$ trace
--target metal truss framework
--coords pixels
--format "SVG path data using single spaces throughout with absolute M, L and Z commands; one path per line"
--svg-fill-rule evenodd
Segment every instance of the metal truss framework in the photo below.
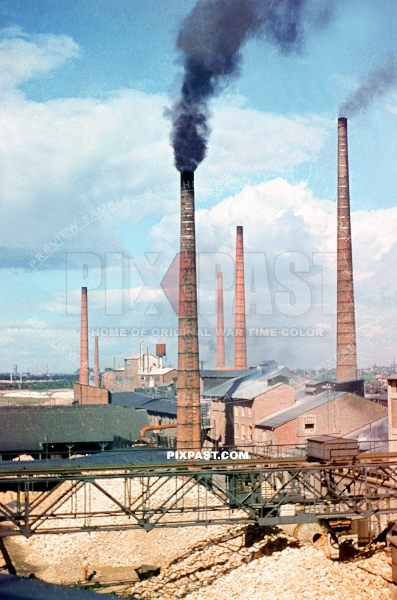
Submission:
M 142 528 L 190 526 L 232 523 L 256 523 L 266 525 L 313 522 L 322 519 L 366 518 L 376 514 L 397 512 L 397 460 L 393 462 L 375 462 L 364 464 L 322 465 L 299 462 L 278 464 L 267 464 L 263 461 L 221 462 L 187 462 L 182 464 L 121 467 L 98 467 L 89 471 L 85 468 L 54 468 L 50 466 L 31 469 L 22 472 L 0 471 L 0 491 L 13 490 L 16 499 L 9 503 L 0 503 L 0 536 L 65 533 L 80 531 L 100 531 Z

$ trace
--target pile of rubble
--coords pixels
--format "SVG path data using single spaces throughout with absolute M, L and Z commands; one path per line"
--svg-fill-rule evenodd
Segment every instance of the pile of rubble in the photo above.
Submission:
M 294 539 L 284 534 L 269 532 L 260 540 L 246 547 L 243 528 L 237 527 L 191 548 L 190 552 L 174 561 L 157 577 L 135 584 L 130 591 L 131 597 L 137 600 L 151 599 L 168 600 L 179 598 L 194 600 L 314 600 L 320 598 L 328 600 L 383 600 L 397 598 L 396 588 L 380 575 L 374 575 L 366 567 L 372 559 L 355 562 L 339 562 L 328 559 L 321 550 L 307 544 L 301 545 Z M 377 558 L 378 563 L 383 565 L 383 576 L 391 576 L 390 557 L 383 552 Z

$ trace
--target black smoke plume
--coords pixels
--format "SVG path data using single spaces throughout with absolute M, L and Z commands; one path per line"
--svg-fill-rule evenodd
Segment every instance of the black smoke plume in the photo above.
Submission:
M 238 75 L 241 61 L 241 49 L 245 42 L 253 37 L 260 36 L 277 45 L 282 52 L 299 51 L 303 40 L 305 26 L 308 22 L 317 27 L 322 26 L 330 17 L 331 0 L 282 0 L 198 0 L 195 6 L 182 22 L 177 41 L 177 47 L 183 60 L 184 74 L 180 98 L 167 114 L 172 120 L 172 132 L 171 137 L 175 155 L 175 166 L 180 171 L 194 171 L 205 157 L 210 129 L 208 125 L 208 100 L 219 93 L 231 78 Z
M 397 64 L 395 59 L 391 58 L 386 66 L 381 67 L 376 70 L 369 73 L 358 89 L 353 92 L 339 108 L 339 116 L 352 117 L 364 110 L 374 102 L 379 99 L 389 91 L 397 82 Z

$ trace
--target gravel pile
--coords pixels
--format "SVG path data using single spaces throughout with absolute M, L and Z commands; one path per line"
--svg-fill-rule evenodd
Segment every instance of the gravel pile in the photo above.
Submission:
M 383 551 L 374 557 L 357 562 L 339 562 L 328 559 L 322 551 L 310 545 L 298 546 L 297 541 L 283 534 L 271 534 L 249 547 L 245 547 L 243 539 L 236 530 L 233 535 L 220 537 L 205 548 L 192 548 L 192 553 L 173 563 L 158 577 L 137 584 L 131 589 L 132 599 L 170 600 L 174 598 L 185 598 L 189 600 L 368 600 L 384 600 L 397 598 L 395 587 L 380 576 L 367 572 L 369 567 L 382 570 L 386 576 L 391 574 L 390 555 Z

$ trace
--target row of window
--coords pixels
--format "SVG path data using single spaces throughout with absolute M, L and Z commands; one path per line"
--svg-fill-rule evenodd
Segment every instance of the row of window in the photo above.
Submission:
M 252 427 L 250 426 L 246 427 L 243 423 L 240 427 L 239 423 L 235 423 L 234 433 L 234 437 L 242 440 L 246 440 L 251 441 L 252 439 Z M 240 429 L 241 429 L 241 433 L 240 434 Z
M 244 408 L 243 406 L 239 407 L 238 406 L 234 406 L 234 415 L 237 416 L 238 416 L 239 412 L 240 412 L 240 416 L 243 417 L 247 416 L 248 418 L 252 418 L 252 414 L 251 409 L 250 407 L 246 407 Z

